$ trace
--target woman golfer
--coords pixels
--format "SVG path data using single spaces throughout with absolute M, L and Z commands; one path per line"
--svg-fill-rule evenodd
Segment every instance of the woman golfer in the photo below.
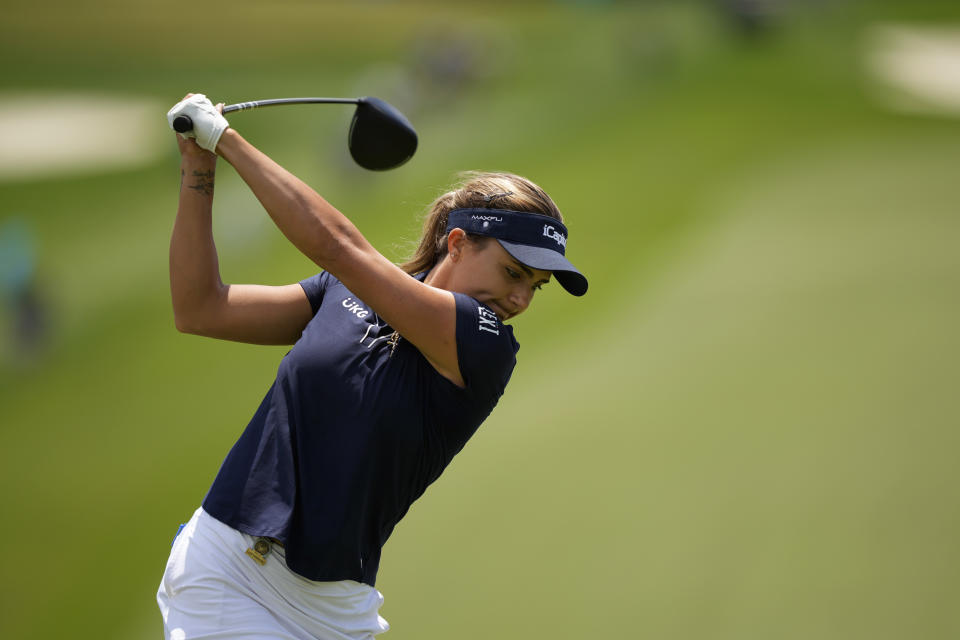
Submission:
M 416 256 L 400 268 L 376 251 L 347 218 L 311 189 L 243 139 L 203 95 L 191 95 L 171 109 L 168 119 L 187 114 L 194 122 L 193 140 L 177 137 L 181 155 L 181 190 L 170 250 L 171 291 L 177 328 L 204 336 L 261 344 L 292 344 L 260 406 L 223 463 L 204 501 L 174 542 L 157 597 L 168 638 L 367 639 L 389 627 L 377 613 L 384 599 L 374 587 L 382 547 L 398 521 L 457 454 L 496 404 L 510 378 L 518 346 L 506 321 L 526 310 L 538 289 L 553 277 L 571 294 L 584 295 L 588 282 L 564 256 L 568 233 L 552 200 L 533 183 L 511 174 L 476 174 L 432 204 Z M 220 279 L 211 221 L 217 153 L 235 168 L 288 239 L 324 271 L 299 283 L 284 286 L 224 285 Z

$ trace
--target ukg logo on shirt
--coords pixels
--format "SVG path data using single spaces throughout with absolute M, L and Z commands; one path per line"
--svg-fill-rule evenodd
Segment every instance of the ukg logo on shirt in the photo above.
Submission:
M 342 301 L 342 305 L 349 311 L 355 315 L 356 317 L 361 319 L 366 317 L 370 314 L 362 305 L 354 301 L 351 297 L 347 297 Z

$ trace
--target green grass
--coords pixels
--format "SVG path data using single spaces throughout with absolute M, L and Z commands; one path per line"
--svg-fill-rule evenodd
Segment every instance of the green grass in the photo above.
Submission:
M 661 268 L 657 286 L 622 290 L 623 306 L 522 377 L 491 423 L 389 544 L 384 567 L 387 619 L 430 637 L 442 637 L 453 619 L 467 624 L 460 637 L 664 637 L 761 638 L 954 636 L 960 626 L 950 604 L 958 594 L 950 571 L 960 519 L 954 503 L 957 401 L 953 397 L 960 343 L 950 330 L 960 318 L 960 303 L 947 295 L 960 281 L 960 261 L 950 246 L 960 228 L 951 204 L 955 191 L 948 178 L 956 156 L 956 138 L 904 141 L 897 136 L 881 141 L 836 140 L 742 177 L 717 196 L 716 220 L 700 230 Z M 904 176 L 902 162 L 918 170 Z
M 556 198 L 571 224 L 570 256 L 591 276 L 591 293 L 577 300 L 549 287 L 516 326 L 522 345 L 518 370 L 502 404 L 444 476 L 411 511 L 386 547 L 380 579 L 391 638 L 472 637 L 946 638 L 956 635 L 957 495 L 951 456 L 956 449 L 957 307 L 956 126 L 953 121 L 892 116 L 871 105 L 859 58 L 860 19 L 954 17 L 935 3 L 869 9 L 854 3 L 797 18 L 769 40 L 748 44 L 732 39 L 700 5 L 656 3 L 592 9 L 574 5 L 500 4 L 490 8 L 378 3 L 362 6 L 230 4 L 216 19 L 185 21 L 150 3 L 95 12 L 64 5 L 48 20 L 49 3 L 21 8 L 0 26 L 3 88 L 93 89 L 150 95 L 166 105 L 190 89 L 233 100 L 301 94 L 381 93 L 385 68 L 415 68 L 415 47 L 444 26 L 480 48 L 482 72 L 465 91 L 451 96 L 412 73 L 421 101 L 406 108 L 422 138 L 418 155 L 400 171 L 372 175 L 343 164 L 346 114 L 294 108 L 235 115 L 235 125 L 351 215 L 379 248 L 398 260 L 424 206 L 464 168 L 507 169 L 531 176 Z M 268 385 L 283 350 L 208 341 L 174 332 L 166 287 L 166 252 L 178 182 L 173 142 L 156 166 L 90 177 L 0 183 L 0 215 L 29 215 L 42 250 L 41 275 L 55 307 L 57 332 L 48 352 L 34 367 L 0 369 L 3 442 L 0 479 L 8 491 L 4 523 L 18 540 L 0 568 L 2 637 L 157 637 L 160 627 L 153 596 L 176 524 L 189 516 Z M 218 179 L 217 230 L 225 279 L 272 283 L 296 281 L 313 270 L 264 220 L 256 202 L 225 164 Z M 379 87 L 358 89 L 360 76 Z

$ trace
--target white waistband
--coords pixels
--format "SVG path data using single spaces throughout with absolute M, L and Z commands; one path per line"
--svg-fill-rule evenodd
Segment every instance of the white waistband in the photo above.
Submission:
M 379 591 L 369 585 L 348 580 L 332 582 L 311 581 L 290 570 L 285 563 L 283 547 L 273 544 L 262 566 L 246 553 L 258 539 L 236 530 L 198 509 L 174 543 L 158 599 L 169 637 L 174 638 L 173 627 L 187 630 L 186 637 L 203 637 L 203 633 L 236 631 L 239 637 L 251 637 L 251 625 L 276 634 L 281 628 L 287 637 L 298 640 L 314 640 L 318 638 L 337 640 L 368 639 L 388 629 L 390 625 L 377 613 L 384 600 Z M 212 609 L 236 612 L 232 615 L 218 616 Z M 211 608 L 210 598 L 218 599 Z

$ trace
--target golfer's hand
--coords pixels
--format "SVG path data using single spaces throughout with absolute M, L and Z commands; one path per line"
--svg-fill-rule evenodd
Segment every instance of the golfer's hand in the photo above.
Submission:
M 172 130 L 174 121 L 180 116 L 187 116 L 193 121 L 193 130 L 179 135 L 183 138 L 193 138 L 201 148 L 211 152 L 215 152 L 217 143 L 229 124 L 222 114 L 223 104 L 214 106 L 204 94 L 188 94 L 185 98 L 172 107 L 167 114 L 168 123 Z
M 215 166 L 217 158 L 216 154 L 201 148 L 192 137 L 185 138 L 182 134 L 177 134 L 176 137 L 178 146 L 182 161 L 193 164 L 200 163 L 206 165 Z

